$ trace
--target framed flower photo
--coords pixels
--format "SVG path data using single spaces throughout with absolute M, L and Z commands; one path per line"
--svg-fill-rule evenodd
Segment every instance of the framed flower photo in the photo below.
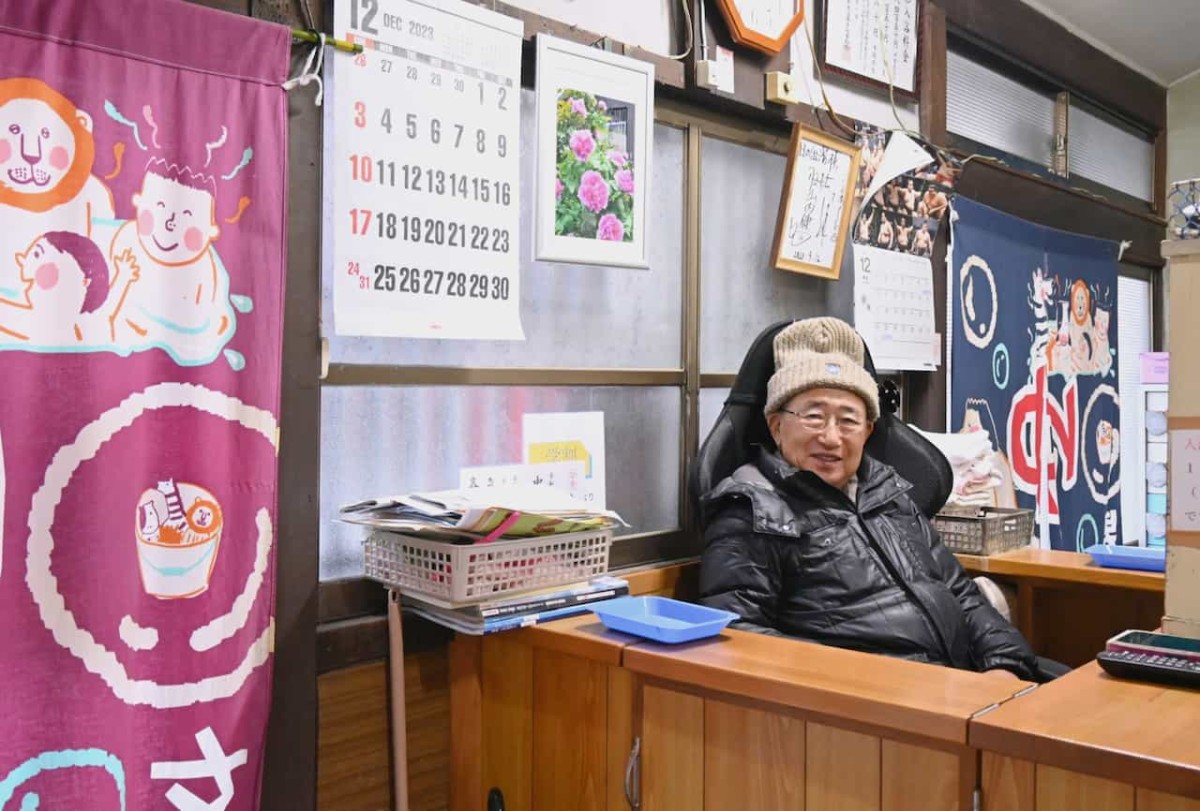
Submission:
M 545 35 L 538 35 L 536 93 L 537 160 L 536 164 L 535 259 L 542 261 L 648 268 L 648 231 L 654 104 L 654 65 Z

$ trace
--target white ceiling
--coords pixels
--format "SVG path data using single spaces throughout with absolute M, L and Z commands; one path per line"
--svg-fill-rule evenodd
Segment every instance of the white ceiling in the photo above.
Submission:
M 1200 2 L 1196 0 L 1151 0 L 1139 3 L 1128 0 L 1024 0 L 1026 4 L 1046 14 L 1110 55 L 1164 85 L 1169 85 L 1200 71 L 1200 48 L 1197 43 L 1197 35 L 1200 30 Z

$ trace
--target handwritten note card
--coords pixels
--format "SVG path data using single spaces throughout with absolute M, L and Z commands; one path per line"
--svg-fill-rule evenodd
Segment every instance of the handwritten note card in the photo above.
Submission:
M 918 21 L 918 0 L 825 0 L 822 57 L 826 65 L 878 83 L 886 84 L 893 83 L 898 91 L 912 93 L 916 92 L 919 36 Z
M 864 245 L 854 245 L 855 293 L 854 324 L 871 350 L 877 369 L 930 371 L 937 368 L 941 350 L 941 337 L 935 330 L 934 296 L 932 266 L 928 258 L 898 253 Z
M 793 134 L 787 181 L 784 186 L 780 220 L 777 226 L 774 254 L 774 267 L 833 278 L 839 276 L 852 199 L 853 184 L 857 177 L 860 156 L 857 148 L 823 134 L 797 127 Z
M 1200 430 L 1171 430 L 1170 435 L 1170 488 L 1168 496 L 1170 503 L 1170 528 L 1175 531 L 1200 532 Z

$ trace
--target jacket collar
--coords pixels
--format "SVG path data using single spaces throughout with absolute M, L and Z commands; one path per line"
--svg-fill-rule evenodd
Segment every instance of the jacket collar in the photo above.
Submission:
M 853 505 L 845 494 L 829 485 L 813 473 L 796 469 L 776 453 L 759 447 L 753 461 L 742 466 L 702 498 L 705 509 L 710 509 L 726 496 L 735 495 L 747 498 L 751 504 L 756 531 L 796 537 L 812 529 L 810 516 L 797 515 L 784 497 L 785 493 L 809 503 L 815 508 L 834 508 L 863 515 L 878 509 L 911 489 L 911 485 L 898 475 L 893 468 L 865 454 L 858 470 L 858 502 Z
M 784 460 L 780 454 L 768 450 L 760 446 L 755 463 L 771 482 L 777 486 L 781 485 L 805 495 L 822 504 L 840 499 L 850 503 L 846 495 L 811 472 L 799 470 Z M 867 513 L 891 501 L 911 489 L 911 485 L 906 481 L 890 466 L 864 453 L 857 473 L 858 481 L 857 504 L 853 505 L 857 512 Z

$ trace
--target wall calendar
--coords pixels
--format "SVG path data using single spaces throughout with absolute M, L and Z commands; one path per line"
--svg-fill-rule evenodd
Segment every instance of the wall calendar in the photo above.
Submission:
M 335 332 L 340 335 L 462 339 L 524 339 L 519 314 L 519 160 L 522 21 L 456 0 L 337 0 L 334 36 L 364 45 L 363 53 L 334 57 L 327 66 L 324 239 L 326 268 L 331 269 Z

